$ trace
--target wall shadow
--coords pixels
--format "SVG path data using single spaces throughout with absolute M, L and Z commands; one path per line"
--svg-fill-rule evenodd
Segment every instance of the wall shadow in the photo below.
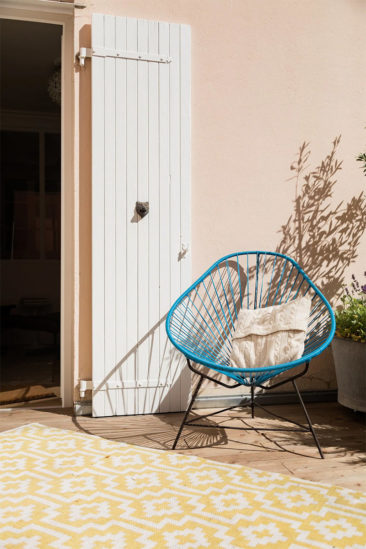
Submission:
M 344 276 L 349 266 L 357 259 L 359 243 L 366 228 L 366 196 L 363 191 L 346 202 L 342 201 L 334 206 L 333 195 L 337 180 L 337 176 L 342 167 L 342 161 L 337 159 L 337 154 L 341 136 L 334 138 L 330 152 L 313 170 L 310 166 L 311 149 L 309 143 L 305 142 L 300 146 L 295 160 L 289 168 L 295 173 L 289 180 L 295 182 L 295 195 L 292 212 L 286 223 L 280 229 L 281 241 L 275 250 L 294 258 L 329 300 L 336 300 L 342 292 L 345 284 Z

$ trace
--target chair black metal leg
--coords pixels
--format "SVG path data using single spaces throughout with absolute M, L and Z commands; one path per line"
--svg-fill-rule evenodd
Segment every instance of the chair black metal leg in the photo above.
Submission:
M 299 400 L 301 404 L 307 421 L 309 426 L 310 432 L 311 432 L 319 452 L 321 458 L 324 459 L 324 456 L 321 448 L 316 434 L 314 430 L 308 413 L 302 398 L 299 390 L 296 383 L 293 379 L 292 383 L 296 391 Z
M 254 385 L 251 385 L 251 417 L 254 418 Z
M 197 395 L 203 381 L 203 376 L 201 376 L 199 381 L 192 396 L 191 400 L 185 414 L 182 422 L 175 440 L 172 448 L 173 450 L 175 449 L 181 434 L 187 418 L 190 412 Z

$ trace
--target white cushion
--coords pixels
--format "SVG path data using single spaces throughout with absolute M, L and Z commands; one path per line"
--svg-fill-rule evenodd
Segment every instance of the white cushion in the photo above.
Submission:
M 296 360 L 302 356 L 304 349 L 304 344 L 311 307 L 311 299 L 307 296 L 279 305 L 271 306 L 266 308 L 250 309 L 242 308 L 239 313 L 232 341 L 232 349 L 230 361 L 232 367 L 253 368 L 276 365 Z

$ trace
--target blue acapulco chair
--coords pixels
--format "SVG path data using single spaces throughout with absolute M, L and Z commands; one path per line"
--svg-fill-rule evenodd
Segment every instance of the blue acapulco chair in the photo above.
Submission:
M 251 414 L 254 419 L 254 406 L 263 407 L 255 400 L 255 389 L 272 389 L 288 382 L 292 382 L 309 426 L 286 420 L 297 426 L 297 430 L 311 432 L 322 459 L 324 457 L 307 411 L 295 380 L 306 373 L 311 359 L 321 353 L 330 343 L 334 335 L 335 321 L 331 307 L 325 298 L 297 263 L 289 257 L 279 253 L 259 251 L 248 251 L 228 255 L 218 260 L 193 284 L 180 296 L 169 311 L 166 322 L 167 334 L 174 346 L 185 355 L 190 369 L 200 377 L 173 445 L 174 450 L 185 425 L 213 428 L 210 424 L 197 423 L 195 419 L 187 420 L 204 378 L 223 386 L 233 388 L 242 385 L 250 387 L 250 400 Z M 240 368 L 230 366 L 231 339 L 240 308 L 258 308 L 281 304 L 305 295 L 312 297 L 312 304 L 306 336 L 303 356 L 291 362 L 268 366 L 261 365 L 257 368 Z M 303 364 L 303 370 L 273 383 L 274 378 Z M 232 384 L 225 383 L 221 377 L 213 378 L 215 374 L 223 374 L 236 382 Z M 209 373 L 192 365 L 193 363 L 207 367 Z M 225 410 L 221 410 L 200 417 L 201 420 Z M 224 427 L 239 429 L 239 427 Z M 224 411 L 237 407 L 233 406 Z

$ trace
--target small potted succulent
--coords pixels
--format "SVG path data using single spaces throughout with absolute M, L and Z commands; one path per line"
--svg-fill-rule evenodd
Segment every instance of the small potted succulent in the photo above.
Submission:
M 357 411 L 366 412 L 366 284 L 361 286 L 353 274 L 351 289 L 345 288 L 345 294 L 342 298 L 342 305 L 335 311 L 336 323 L 336 333 L 332 343 L 338 389 L 338 403 Z

